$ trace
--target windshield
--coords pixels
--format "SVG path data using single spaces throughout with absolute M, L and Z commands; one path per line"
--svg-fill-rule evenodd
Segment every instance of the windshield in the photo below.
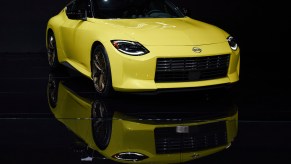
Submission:
M 184 16 L 177 6 L 176 6 L 169 0 L 92 0 L 93 4 L 94 15 L 96 18 L 107 19 L 116 19 L 121 18 L 125 19 L 144 18 L 175 18 L 182 17 Z

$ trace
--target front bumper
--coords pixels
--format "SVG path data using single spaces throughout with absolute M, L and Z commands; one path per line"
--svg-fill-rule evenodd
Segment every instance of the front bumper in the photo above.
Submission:
M 240 61 L 240 50 L 234 51 L 231 50 L 227 42 L 223 43 L 198 46 L 203 50 L 202 53 L 194 53 L 192 50 L 193 46 L 146 46 L 151 52 L 143 56 L 131 56 L 123 54 L 118 51 L 111 46 L 107 48 L 107 52 L 110 60 L 111 68 L 112 82 L 114 90 L 118 91 L 127 92 L 132 92 L 155 91 L 160 89 L 189 88 L 194 88 L 207 86 L 211 86 L 223 84 L 230 84 L 239 81 Z M 213 56 L 222 55 L 225 54 L 230 54 L 229 67 L 228 66 L 227 76 L 220 78 L 210 79 L 206 80 L 178 82 L 155 82 L 156 67 L 157 59 L 160 58 L 177 58 L 198 57 Z

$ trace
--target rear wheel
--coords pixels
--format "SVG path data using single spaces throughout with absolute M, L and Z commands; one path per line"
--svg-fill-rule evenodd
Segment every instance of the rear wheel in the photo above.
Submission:
M 53 33 L 54 32 L 49 32 L 47 38 L 47 47 L 48 61 L 50 68 L 57 68 L 59 65 L 57 53 L 57 49 L 55 37 Z
M 111 74 L 110 69 L 110 65 L 107 54 L 103 46 L 101 45 L 97 45 L 99 46 L 96 46 L 92 54 L 91 63 L 92 77 L 94 86 L 98 94 L 99 95 L 103 97 L 107 97 L 111 95 L 113 91 L 112 86 Z

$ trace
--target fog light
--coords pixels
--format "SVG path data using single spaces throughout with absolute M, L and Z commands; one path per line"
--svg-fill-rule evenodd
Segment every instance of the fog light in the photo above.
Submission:
M 138 153 L 132 152 L 121 152 L 123 153 L 119 153 L 112 156 L 114 158 L 118 160 L 129 161 L 134 161 L 132 162 L 139 161 L 149 158 L 148 157 L 148 156 Z

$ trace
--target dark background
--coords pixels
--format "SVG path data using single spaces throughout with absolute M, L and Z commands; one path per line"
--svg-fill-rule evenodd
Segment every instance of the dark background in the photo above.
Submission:
M 230 151 L 225 151 L 219 154 L 202 159 L 201 163 L 252 163 L 256 162 L 265 163 L 285 163 L 290 160 L 289 156 L 291 148 L 290 135 L 291 120 L 290 95 L 290 48 L 290 6 L 279 1 L 268 1 L 258 0 L 254 1 L 236 0 L 176 0 L 192 11 L 191 17 L 206 22 L 216 25 L 236 37 L 241 49 L 241 75 L 238 89 L 234 90 L 234 97 L 239 109 L 239 135 Z M 55 15 L 67 4 L 68 0 L 8 0 L 0 2 L 0 119 L 2 132 L 0 136 L 0 162 L 12 160 L 29 161 L 33 159 L 41 160 L 41 164 L 48 158 L 48 163 L 55 159 L 54 155 L 58 154 L 67 164 L 72 158 L 72 151 L 67 149 L 67 138 L 62 132 L 53 120 L 41 119 L 46 118 L 49 111 L 47 104 L 46 88 L 48 75 L 48 67 L 46 59 L 45 38 L 46 24 L 50 17 Z M 31 117 L 39 119 L 26 119 Z M 20 117 L 25 119 L 14 119 Z

